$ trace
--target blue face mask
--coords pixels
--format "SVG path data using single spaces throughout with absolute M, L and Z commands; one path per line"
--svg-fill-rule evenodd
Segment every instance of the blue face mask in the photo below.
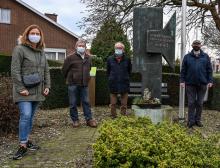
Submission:
M 77 47 L 77 53 L 82 54 L 86 53 L 85 52 L 85 48 L 83 47 Z
M 29 34 L 28 37 L 29 41 L 36 44 L 40 42 L 41 36 L 37 35 L 35 35 Z
M 123 50 L 121 49 L 115 49 L 115 55 L 118 56 L 122 56 L 123 54 Z

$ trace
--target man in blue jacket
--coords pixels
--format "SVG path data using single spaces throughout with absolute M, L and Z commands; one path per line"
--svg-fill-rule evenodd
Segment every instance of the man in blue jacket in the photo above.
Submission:
M 186 91 L 188 99 L 188 127 L 191 128 L 195 125 L 199 127 L 202 127 L 201 118 L 203 103 L 203 101 L 207 87 L 209 88 L 212 87 L 213 83 L 212 68 L 209 56 L 201 50 L 201 43 L 199 40 L 195 40 L 192 45 L 193 50 L 189 53 L 185 55 L 182 64 L 181 72 L 180 77 L 180 86 L 182 87 L 186 87 Z
M 117 116 L 116 109 L 117 98 L 117 94 L 121 94 L 121 106 L 120 110 L 122 115 L 126 115 L 128 94 L 129 90 L 129 81 L 132 67 L 130 59 L 126 57 L 124 44 L 118 41 L 115 45 L 115 53 L 107 59 L 107 73 L 108 81 L 110 92 L 110 101 L 111 115 L 113 119 Z

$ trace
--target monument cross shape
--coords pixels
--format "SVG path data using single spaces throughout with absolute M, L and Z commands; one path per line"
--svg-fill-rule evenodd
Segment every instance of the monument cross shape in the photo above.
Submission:
M 142 76 L 142 95 L 145 88 L 147 88 L 151 91 L 152 97 L 156 98 L 161 99 L 161 92 L 162 70 L 162 54 L 170 67 L 174 68 L 175 54 L 175 41 L 176 19 L 176 14 L 175 12 L 167 24 L 163 30 L 163 8 L 148 8 L 142 7 L 140 8 L 134 8 L 133 33 L 133 39 L 134 59 L 133 66 L 135 72 L 141 72 Z

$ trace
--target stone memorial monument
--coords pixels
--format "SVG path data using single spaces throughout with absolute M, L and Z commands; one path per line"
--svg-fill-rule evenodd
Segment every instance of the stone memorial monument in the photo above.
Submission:
M 176 20 L 176 16 L 175 12 L 165 27 L 163 29 L 163 8 L 141 7 L 134 9 L 133 24 L 133 56 L 134 54 L 133 68 L 135 72 L 140 72 L 142 75 L 142 95 L 145 88 L 148 88 L 151 92 L 152 97 L 157 98 L 161 100 L 161 93 L 162 71 L 162 55 L 165 59 L 170 67 L 174 68 L 175 56 L 175 42 Z

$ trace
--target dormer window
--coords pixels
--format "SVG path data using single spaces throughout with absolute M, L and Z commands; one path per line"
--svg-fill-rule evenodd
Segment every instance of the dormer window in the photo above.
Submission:
M 9 9 L 0 8 L 0 23 L 4 23 L 9 24 L 11 23 L 11 10 Z

